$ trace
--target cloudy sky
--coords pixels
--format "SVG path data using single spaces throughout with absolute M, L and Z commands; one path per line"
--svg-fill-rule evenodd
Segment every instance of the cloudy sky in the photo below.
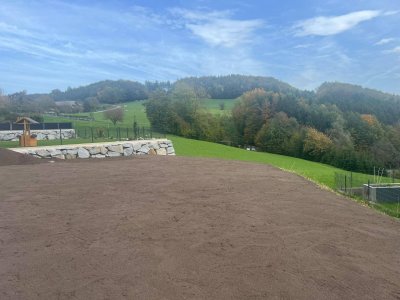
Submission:
M 303 89 L 314 89 L 324 81 L 337 81 L 353 83 L 393 93 L 400 94 L 400 0 L 327 0 L 323 1 L 311 0 L 286 1 L 278 0 L 212 0 L 183 1 L 177 0 L 100 1 L 0 0 L 0 87 L 6 94 L 22 90 L 30 92 L 48 92 L 56 88 L 65 89 L 69 86 L 74 87 L 106 79 L 153 80 L 173 80 L 187 76 L 243 74 L 272 76 Z

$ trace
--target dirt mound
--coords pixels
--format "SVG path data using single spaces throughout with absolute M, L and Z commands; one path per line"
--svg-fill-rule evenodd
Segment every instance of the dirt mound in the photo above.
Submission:
M 0 168 L 0 296 L 1 300 L 16 299 L 283 299 L 400 299 L 400 222 L 352 201 L 323 190 L 300 177 L 265 165 L 238 162 L 174 157 L 141 156 L 128 160 L 80 160 L 75 163 L 60 163 L 24 166 L 5 166 Z
M 0 166 L 13 165 L 25 165 L 42 163 L 45 162 L 41 159 L 36 158 L 30 155 L 20 153 L 6 149 L 2 148 L 0 148 Z

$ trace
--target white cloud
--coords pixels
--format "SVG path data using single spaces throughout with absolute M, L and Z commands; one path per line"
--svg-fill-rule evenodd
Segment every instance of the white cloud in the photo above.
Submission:
M 334 35 L 348 30 L 354 27 L 360 23 L 377 17 L 385 14 L 386 13 L 379 10 L 366 10 L 362 11 L 358 11 L 343 15 L 330 17 L 322 16 L 317 17 L 301 21 L 297 23 L 294 27 L 297 30 L 296 35 L 301 36 L 314 35 L 325 36 Z
M 396 47 L 391 50 L 387 51 L 389 53 L 393 53 L 400 54 L 400 46 L 398 46 Z
M 312 44 L 299 44 L 293 47 L 296 49 L 307 48 L 308 48 L 312 46 Z
M 391 42 L 395 40 L 394 38 L 385 38 L 383 39 L 382 39 L 379 41 L 374 44 L 376 45 L 383 45 Z
M 201 38 L 209 44 L 214 46 L 235 47 L 235 46 L 249 43 L 253 41 L 255 31 L 263 26 L 264 22 L 260 19 L 246 20 L 236 20 L 230 17 L 231 13 L 228 11 L 215 11 L 207 13 L 195 11 L 191 11 L 179 9 L 175 9 L 171 12 L 183 18 L 183 25 L 195 35 Z
M 388 11 L 383 13 L 383 15 L 388 16 L 395 15 L 399 13 L 400 13 L 400 10 L 395 10 L 397 11 Z

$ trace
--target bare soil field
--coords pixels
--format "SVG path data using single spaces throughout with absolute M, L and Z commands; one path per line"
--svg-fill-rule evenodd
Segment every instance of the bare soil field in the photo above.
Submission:
M 400 221 L 319 188 L 301 177 L 264 165 L 207 159 L 147 156 L 130 159 L 94 160 L 0 166 L 0 299 L 400 299 Z

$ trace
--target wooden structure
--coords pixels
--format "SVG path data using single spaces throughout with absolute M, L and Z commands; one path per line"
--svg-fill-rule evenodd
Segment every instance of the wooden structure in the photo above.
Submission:
M 28 117 L 18 117 L 15 123 L 18 124 L 23 124 L 23 133 L 19 138 L 19 145 L 22 147 L 32 147 L 37 146 L 37 140 L 36 136 L 31 135 L 30 130 L 30 124 L 38 124 L 38 122 Z

